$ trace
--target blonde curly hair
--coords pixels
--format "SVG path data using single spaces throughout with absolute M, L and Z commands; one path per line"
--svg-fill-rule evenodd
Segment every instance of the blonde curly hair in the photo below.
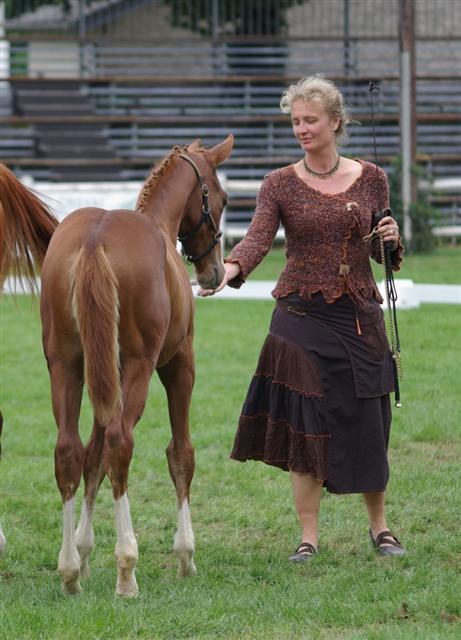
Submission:
M 280 103 L 280 107 L 283 112 L 288 114 L 291 113 L 292 105 L 295 100 L 303 99 L 306 102 L 312 102 L 321 104 L 331 119 L 339 118 L 339 124 L 335 134 L 337 142 L 342 141 L 347 137 L 347 125 L 354 121 L 350 117 L 347 108 L 345 107 L 342 93 L 332 81 L 328 80 L 321 74 L 317 74 L 312 76 L 308 76 L 301 79 L 295 84 L 290 85 L 287 90 L 283 92 Z

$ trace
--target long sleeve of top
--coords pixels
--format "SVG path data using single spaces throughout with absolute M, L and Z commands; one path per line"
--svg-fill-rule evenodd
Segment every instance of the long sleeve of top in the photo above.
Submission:
M 236 288 L 240 287 L 248 276 L 258 265 L 270 249 L 280 224 L 280 210 L 278 202 L 273 196 L 273 189 L 271 185 L 270 173 L 263 181 L 257 197 L 256 210 L 248 230 L 242 241 L 236 245 L 230 255 L 226 258 L 224 262 L 238 262 L 241 268 L 241 274 L 228 284 Z
M 246 235 L 234 248 L 225 261 L 239 263 L 242 274 L 230 282 L 230 286 L 239 287 L 267 253 L 271 247 L 279 225 L 283 224 L 286 241 L 285 250 L 287 262 L 272 293 L 275 298 L 285 297 L 292 292 L 298 292 L 300 296 L 309 299 L 314 292 L 321 291 L 327 302 L 332 302 L 346 292 L 360 305 L 373 298 L 383 302 L 372 273 L 369 258 L 379 259 L 378 253 L 363 238 L 370 232 L 373 214 L 389 204 L 387 178 L 384 172 L 372 163 L 361 161 L 362 173 L 347 190 L 337 194 L 325 194 L 307 185 L 296 173 L 293 164 L 274 171 L 265 176 L 258 198 L 255 215 Z M 404 246 L 400 242 L 392 254 L 393 270 L 399 270 Z

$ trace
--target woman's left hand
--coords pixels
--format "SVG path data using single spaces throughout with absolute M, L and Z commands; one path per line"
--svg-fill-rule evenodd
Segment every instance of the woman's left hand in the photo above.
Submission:
M 390 216 L 386 216 L 378 223 L 378 227 L 379 235 L 383 238 L 384 242 L 393 242 L 395 247 L 398 245 L 398 241 L 400 236 L 399 232 L 399 228 L 396 221 Z

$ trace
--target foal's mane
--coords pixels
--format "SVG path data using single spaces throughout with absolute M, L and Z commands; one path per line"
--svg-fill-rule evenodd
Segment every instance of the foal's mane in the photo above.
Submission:
M 163 176 L 167 170 L 171 167 L 174 159 L 181 153 L 186 153 L 188 149 L 187 145 L 183 146 L 175 145 L 170 153 L 158 164 L 154 165 L 139 194 L 135 209 L 137 212 L 142 213 L 146 203 L 161 176 Z M 194 149 L 194 151 L 200 151 L 200 149 Z

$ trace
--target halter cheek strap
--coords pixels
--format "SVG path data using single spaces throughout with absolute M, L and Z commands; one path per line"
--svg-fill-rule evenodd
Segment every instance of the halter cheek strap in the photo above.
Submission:
M 187 261 L 194 264 L 205 257 L 218 243 L 223 233 L 216 226 L 211 214 L 211 210 L 208 202 L 209 190 L 195 162 L 188 156 L 184 154 L 179 154 L 180 158 L 188 162 L 192 167 L 201 186 L 202 198 L 202 213 L 199 222 L 193 230 L 187 234 L 177 235 L 182 247 L 182 253 Z M 193 238 L 198 232 L 204 222 L 214 231 L 214 237 L 210 244 L 205 251 L 198 255 L 193 256 L 188 252 L 186 242 Z

